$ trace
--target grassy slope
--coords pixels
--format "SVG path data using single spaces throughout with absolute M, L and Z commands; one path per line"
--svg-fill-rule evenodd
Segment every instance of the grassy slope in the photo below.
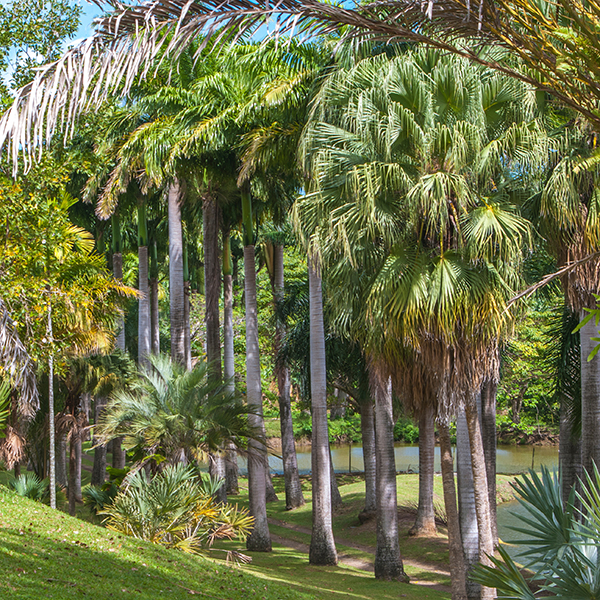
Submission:
M 246 600 L 250 598 L 269 600 L 310 600 L 311 596 L 213 561 L 167 550 L 149 543 L 125 537 L 50 509 L 46 506 L 21 498 L 0 486 L 0 598 L 19 600 L 57 599 L 64 600 L 91 598 L 102 600 L 117 598 L 121 600 L 154 600 L 164 595 L 176 600 L 195 595 L 204 598 L 230 600 Z

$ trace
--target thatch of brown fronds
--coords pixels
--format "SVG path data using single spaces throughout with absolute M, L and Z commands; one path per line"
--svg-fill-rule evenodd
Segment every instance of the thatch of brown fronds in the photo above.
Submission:
M 26 440 L 16 429 L 9 425 L 6 426 L 4 438 L 0 439 L 0 459 L 9 470 L 14 468 L 16 464 L 20 463 L 25 454 L 25 450 Z

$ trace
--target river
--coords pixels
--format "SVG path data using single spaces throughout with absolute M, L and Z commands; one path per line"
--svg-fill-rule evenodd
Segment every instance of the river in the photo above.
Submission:
M 551 469 L 558 469 L 558 446 L 529 446 L 499 445 L 497 449 L 497 472 L 501 474 L 510 474 L 523 473 L 533 466 L 537 471 L 542 464 Z M 331 450 L 335 472 L 360 472 L 364 471 L 362 448 L 360 444 L 332 445 Z M 419 449 L 417 445 L 395 444 L 395 450 L 396 470 L 400 472 L 418 472 Z M 311 447 L 297 445 L 298 468 L 301 474 L 309 474 L 311 470 Z M 275 450 L 269 455 L 269 464 L 272 474 L 283 474 L 283 467 L 279 452 Z M 435 453 L 435 471 L 440 472 L 440 449 L 436 446 Z M 247 468 L 245 459 L 239 458 L 240 473 L 246 474 Z

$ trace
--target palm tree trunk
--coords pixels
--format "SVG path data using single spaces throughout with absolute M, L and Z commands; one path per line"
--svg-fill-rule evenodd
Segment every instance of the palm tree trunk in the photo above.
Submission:
M 74 496 L 75 500 L 79 502 L 82 501 L 82 439 L 80 434 L 74 441 L 75 455 L 74 487 Z
M 235 392 L 235 368 L 234 345 L 233 312 L 233 295 L 231 254 L 229 229 L 223 231 L 223 292 L 224 302 L 223 337 L 224 341 L 223 356 L 224 377 L 227 388 L 230 393 Z M 238 481 L 238 470 L 236 449 L 234 444 L 229 444 L 226 455 L 226 494 L 237 494 L 239 490 Z
M 266 503 L 277 502 L 279 499 L 273 486 L 272 476 L 269 469 L 267 469 L 266 484 Z
M 97 438 L 94 435 L 93 444 L 95 446 L 93 468 L 91 478 L 91 485 L 101 486 L 106 479 L 107 455 L 107 446 L 105 445 L 96 446 L 97 442 Z M 105 406 L 105 398 L 98 397 L 95 402 L 94 417 L 94 424 L 97 424 Z
M 148 357 L 151 352 L 150 298 L 149 289 L 148 266 L 148 239 L 146 217 L 146 206 L 145 202 L 142 198 L 138 204 L 138 257 L 139 261 L 138 282 L 138 287 L 140 294 L 138 316 L 138 364 L 148 367 L 149 365 Z
M 338 486 L 334 468 L 330 444 L 329 446 L 329 458 L 330 472 L 331 494 L 331 504 L 332 514 L 337 509 L 343 505 L 343 501 Z
M 379 377 L 375 376 L 372 380 L 375 399 L 375 423 L 377 465 L 376 469 L 377 483 L 377 545 L 375 559 L 375 575 L 376 579 L 395 580 L 408 582 L 408 578 L 405 573 L 399 549 L 396 474 L 393 431 L 394 427 L 391 380 L 379 381 Z
M 268 464 L 266 449 L 263 440 L 265 436 L 262 403 L 261 374 L 259 349 L 256 288 L 256 272 L 251 199 L 249 191 L 245 188 L 242 192 L 242 203 L 244 227 L 244 257 L 246 332 L 246 367 L 247 403 L 255 412 L 249 415 L 249 424 L 260 436 L 262 440 L 250 439 L 248 446 L 249 508 L 254 520 L 254 528 L 247 540 L 247 550 L 262 551 L 271 551 L 271 541 L 268 526 L 266 507 L 266 481 Z
M 184 337 L 185 359 L 185 366 L 188 371 L 192 370 L 191 336 L 190 309 L 191 311 L 191 289 L 189 273 L 188 254 L 187 245 L 184 239 L 183 252 L 183 256 L 184 272 L 183 276 L 184 280 L 183 286 L 184 294 Z
M 489 557 L 493 555 L 494 549 L 491 521 L 491 516 L 485 457 L 476 399 L 474 394 L 468 394 L 465 408 L 471 452 L 471 460 L 473 475 L 473 486 L 475 498 L 475 506 L 477 514 L 477 522 L 479 537 L 479 561 L 484 564 L 491 565 Z M 481 600 L 495 598 L 495 589 L 481 586 Z
M 590 338 L 599 337 L 598 329 L 593 318 L 581 328 L 580 333 L 581 355 L 580 353 L 581 369 L 581 461 L 582 469 L 593 476 L 593 466 L 594 462 L 600 469 L 600 355 L 596 355 L 592 360 L 588 361 L 588 358 L 597 343 Z M 583 319 L 588 313 L 582 312 L 579 319 Z
M 573 431 L 571 422 L 565 405 L 561 402 L 560 415 L 559 448 L 559 469 L 561 480 L 561 491 L 562 499 L 564 506 L 568 502 L 571 491 L 576 485 L 578 479 L 581 475 L 581 439 L 576 437 Z
M 226 480 L 226 464 L 224 456 L 217 454 L 211 454 L 209 462 L 209 472 L 212 477 L 222 479 L 223 483 L 214 495 L 214 499 L 218 502 L 223 503 L 227 503 Z
M 113 274 L 116 280 L 122 281 L 123 277 L 122 254 L 122 246 L 120 220 L 118 213 L 114 213 L 111 219 L 112 231 L 112 245 L 113 253 L 112 257 L 113 267 Z M 118 327 L 118 333 L 116 337 L 116 347 L 125 352 L 125 341 L 124 318 L 120 316 Z
M 150 308 L 151 312 L 150 316 L 151 324 L 151 350 L 154 355 L 160 354 L 160 333 L 159 310 L 159 293 L 158 268 L 157 245 L 155 240 L 151 245 L 150 268 Z
M 67 449 L 67 433 L 62 433 L 58 435 L 56 447 L 56 481 L 59 486 L 63 488 L 67 488 L 67 461 L 66 457 Z
M 309 563 L 317 565 L 337 565 L 337 553 L 333 536 L 331 512 L 332 511 L 329 443 L 328 439 L 325 346 L 321 278 L 318 272 L 318 257 L 309 255 L 308 259 L 310 320 L 310 357 L 312 420 L 312 531 L 309 553 Z
M 207 361 L 212 379 L 222 381 L 220 328 L 219 310 L 219 303 L 221 287 L 218 234 L 219 236 L 219 209 L 216 199 L 209 196 L 204 199 L 203 206 L 203 227 L 205 303 L 206 345 Z
M 441 465 L 445 506 L 447 518 L 448 535 L 452 596 L 452 600 L 467 600 L 466 581 L 466 574 L 460 529 L 459 517 L 457 508 L 457 504 L 451 443 L 449 430 L 447 422 L 439 419 L 438 428 L 441 456 Z
M 477 517 L 473 484 L 473 473 L 471 461 L 471 449 L 469 441 L 469 432 L 466 417 L 463 411 L 458 411 L 456 426 L 457 481 L 458 485 L 458 500 L 461 538 L 466 570 L 468 574 L 479 560 L 479 539 Z M 480 585 L 468 579 L 466 583 L 468 600 L 476 600 L 480 598 L 481 592 Z
M 48 379 L 49 383 L 48 398 L 49 402 L 48 407 L 49 433 L 49 476 L 50 504 L 51 508 L 56 508 L 56 486 L 55 463 L 55 418 L 54 395 L 54 371 L 53 334 L 52 311 L 50 297 L 48 303 L 48 320 L 47 324 L 48 338 L 50 346 Z
M 77 440 L 81 444 L 80 436 L 72 430 L 69 446 L 69 472 L 68 495 L 68 507 L 70 516 L 75 516 L 76 512 L 77 490 L 77 469 L 78 465 L 77 456 Z
M 186 365 L 185 338 L 185 308 L 183 268 L 183 236 L 180 205 L 181 199 L 181 192 L 179 182 L 175 180 L 169 185 L 168 196 L 169 253 L 169 285 L 170 307 L 171 345 L 171 358 L 182 365 Z
M 497 444 L 496 433 L 496 405 L 497 383 L 491 380 L 485 380 L 481 390 L 481 426 L 484 449 L 490 508 L 491 523 L 494 548 L 498 543 L 497 520 L 496 493 L 496 448 Z
M 359 517 L 360 521 L 365 521 L 375 516 L 376 510 L 376 460 L 375 437 L 375 425 L 374 406 L 371 398 L 361 403 L 360 407 L 362 444 L 365 480 L 365 506 Z
M 280 421 L 283 467 L 285 484 L 286 510 L 292 510 L 305 504 L 298 470 L 292 418 L 290 388 L 290 376 L 289 367 L 277 360 L 275 369 L 277 377 L 279 397 Z M 275 306 L 283 300 L 284 292 L 284 267 L 283 260 L 284 256 L 283 245 L 275 244 L 273 248 L 273 269 L 274 275 L 272 288 Z M 279 354 L 285 334 L 285 324 L 278 320 L 276 325 L 274 349 L 275 357 Z
M 421 410 L 419 417 L 419 495 L 417 515 L 414 526 L 410 530 L 410 535 L 430 535 L 436 533 L 435 515 L 433 499 L 433 495 L 435 444 L 435 419 L 434 408 L 430 405 L 426 405 Z

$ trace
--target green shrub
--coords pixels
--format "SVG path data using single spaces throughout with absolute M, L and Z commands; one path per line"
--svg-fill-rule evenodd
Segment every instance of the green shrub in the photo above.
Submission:
M 17 477 L 9 479 L 7 483 L 9 488 L 12 489 L 20 496 L 26 497 L 33 500 L 42 501 L 48 496 L 49 490 L 49 485 L 48 480 L 41 480 L 35 473 L 25 472 Z
M 193 467 L 177 466 L 167 466 L 162 472 L 149 479 L 143 469 L 128 477 L 122 490 L 116 496 L 112 504 L 100 513 L 107 516 L 105 520 L 107 527 L 120 533 L 192 553 L 198 553 L 203 546 L 209 546 L 217 539 L 246 538 L 252 528 L 253 518 L 243 509 L 227 504 L 216 504 L 205 489 L 205 485 L 199 479 Z
M 406 417 L 400 417 L 396 423 L 394 430 L 394 437 L 395 441 L 400 441 L 412 444 L 418 442 L 419 436 L 419 430 L 417 425 L 410 419 Z

